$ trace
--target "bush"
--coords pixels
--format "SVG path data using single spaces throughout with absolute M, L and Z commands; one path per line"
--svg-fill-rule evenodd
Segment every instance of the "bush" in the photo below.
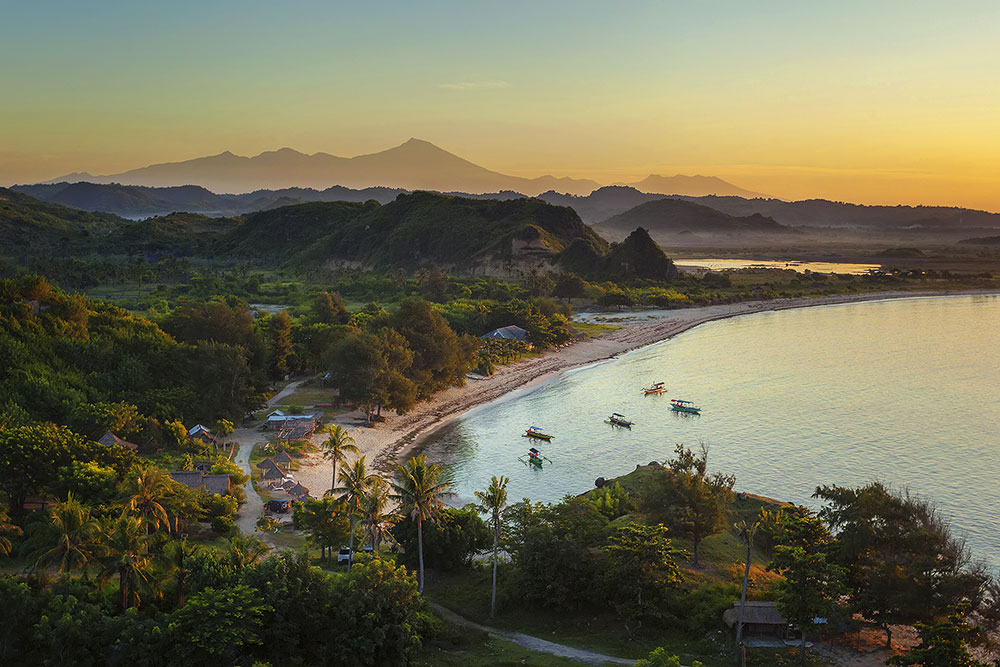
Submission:
M 238 500 L 231 495 L 205 494 L 202 504 L 205 519 L 209 521 L 213 531 L 223 534 L 228 532 L 234 523 L 238 507 Z

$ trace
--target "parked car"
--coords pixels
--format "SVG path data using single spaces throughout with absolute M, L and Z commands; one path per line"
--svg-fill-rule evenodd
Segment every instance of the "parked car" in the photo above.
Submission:
M 270 512 L 285 514 L 289 512 L 291 508 L 291 501 L 287 500 L 269 500 L 265 505 L 265 509 Z
M 349 562 L 351 552 L 349 547 L 343 545 L 338 552 L 337 559 L 338 564 L 344 563 L 345 564 Z M 354 549 L 356 562 L 358 559 L 358 555 L 363 555 L 365 560 L 369 560 L 373 554 L 373 549 L 370 545 L 366 545 L 361 549 Z

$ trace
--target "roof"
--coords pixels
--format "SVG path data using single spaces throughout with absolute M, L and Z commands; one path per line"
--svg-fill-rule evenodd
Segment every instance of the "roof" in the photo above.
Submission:
M 270 422 L 279 422 L 305 420 L 315 420 L 319 419 L 319 415 L 313 414 L 308 414 L 292 415 L 286 414 L 279 410 L 276 410 L 268 415 L 265 421 Z
M 511 325 L 496 329 L 482 336 L 483 339 L 511 339 L 528 342 L 528 334 L 526 330 L 516 325 Z
M 258 469 L 265 470 L 278 467 L 274 459 L 272 458 L 267 458 L 255 464 Z
M 294 497 L 309 496 L 309 490 L 300 483 L 287 490 L 288 494 Z
M 788 622 L 776 608 L 774 602 L 762 601 L 746 601 L 743 620 L 743 624 L 785 626 Z M 724 612 L 723 619 L 727 625 L 733 626 L 738 620 L 740 602 L 733 602 L 733 606 Z
M 212 433 L 210 429 L 199 423 L 192 427 L 188 430 L 188 434 L 192 436 L 200 432 Z
M 274 458 L 274 462 L 291 463 L 293 459 L 287 452 L 283 450 L 277 454 Z
M 195 490 L 203 488 L 209 493 L 214 494 L 224 494 L 230 489 L 231 485 L 230 479 L 228 474 L 215 474 L 217 475 L 206 474 L 201 471 L 196 470 L 192 471 L 171 471 L 169 474 L 171 479 L 188 487 Z
M 265 480 L 278 479 L 283 479 L 286 477 L 286 473 L 279 469 L 276 464 L 271 467 L 265 468 L 261 475 L 261 479 Z
M 125 447 L 133 451 L 137 451 L 140 447 L 133 443 L 123 440 L 110 431 L 107 431 L 97 442 L 107 447 L 116 446 L 114 445 Z

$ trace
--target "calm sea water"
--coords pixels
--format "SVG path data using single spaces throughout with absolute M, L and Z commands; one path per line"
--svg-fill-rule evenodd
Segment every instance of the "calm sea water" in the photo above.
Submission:
M 553 380 L 473 410 L 432 436 L 432 442 L 454 452 L 453 475 L 459 502 L 472 501 L 473 491 L 486 488 L 492 475 L 510 476 L 510 498 L 551 501 L 592 488 L 595 478 L 621 475 L 648 461 L 669 459 L 676 443 L 709 445 L 709 468 L 736 475 L 738 489 L 814 506 L 811 494 L 819 484 L 859 485 L 878 478 L 935 502 L 979 555 L 1000 566 L 1000 296 L 964 296 L 894 300 L 762 313 L 708 323 L 676 337 L 605 362 L 561 374 Z M 557 436 L 551 444 L 535 444 L 553 463 L 541 470 L 529 468 L 516 459 L 532 445 L 520 434 L 532 423 Z M 693 400 L 705 410 L 700 417 L 678 415 L 669 411 L 669 397 Z M 615 429 L 602 421 L 614 410 L 637 422 L 631 430 Z M 664 396 L 642 396 L 641 387 L 663 380 L 670 391 Z
M 679 267 L 686 268 L 709 269 L 714 271 L 730 269 L 757 268 L 771 268 L 790 269 L 802 273 L 809 271 L 821 273 L 833 273 L 859 275 L 867 274 L 869 270 L 882 268 L 880 264 L 847 263 L 835 262 L 814 262 L 787 260 L 709 259 L 675 259 L 674 263 Z

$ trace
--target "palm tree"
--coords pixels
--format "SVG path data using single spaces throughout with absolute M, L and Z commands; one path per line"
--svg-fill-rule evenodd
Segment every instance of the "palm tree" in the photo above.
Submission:
M 353 560 L 353 552 L 355 525 L 361 506 L 361 502 L 367 492 L 372 481 L 373 476 L 367 473 L 364 456 L 362 456 L 349 467 L 340 472 L 340 478 L 341 486 L 332 491 L 342 493 L 341 500 L 350 519 L 348 571 L 350 571 Z
M 197 544 L 190 543 L 185 540 L 177 540 L 169 543 L 164 550 L 163 561 L 170 570 L 170 575 L 176 583 L 177 595 L 177 608 L 184 607 L 186 589 L 191 573 L 191 559 L 196 555 L 200 548 Z
M 393 513 L 388 511 L 390 496 L 390 489 L 388 484 L 382 477 L 372 476 L 367 490 L 360 503 L 360 512 L 364 530 L 375 554 L 383 541 L 392 541 L 391 528 L 399 517 Z
M 742 642 L 743 623 L 746 597 L 751 560 L 753 539 L 761 525 L 759 520 L 751 524 L 744 519 L 733 526 L 739 538 L 746 545 L 746 556 L 745 567 L 737 625 L 736 642 L 737 651 L 739 650 Z
M 491 617 L 495 616 L 498 558 L 498 546 L 500 529 L 502 517 L 507 504 L 507 486 L 510 480 L 505 476 L 497 477 L 493 476 L 489 488 L 484 492 L 476 491 L 475 495 L 479 502 L 479 510 L 490 515 L 489 521 L 494 533 L 493 558 L 493 571 L 491 601 Z
M 227 556 L 230 562 L 239 570 L 244 569 L 256 563 L 269 551 L 270 547 L 258 538 L 251 535 L 238 534 L 230 538 L 227 552 Z
M 338 463 L 345 463 L 347 452 L 355 454 L 359 451 L 354 440 L 348 430 L 336 424 L 331 424 L 321 431 L 329 434 L 327 440 L 320 444 L 324 458 L 332 461 L 332 474 L 331 491 L 335 490 L 338 479 L 337 472 Z
M 12 545 L 10 540 L 6 535 L 21 535 L 22 529 L 9 521 L 8 509 L 5 505 L 0 505 L 0 556 L 4 556 L 9 555 L 12 549 Z
M 102 568 L 99 577 L 102 584 L 111 577 L 118 575 L 120 600 L 123 610 L 133 606 L 137 608 L 141 602 L 141 589 L 153 589 L 152 574 L 153 559 L 147 548 L 147 537 L 144 531 L 143 522 L 138 518 L 124 513 L 117 518 L 108 520 L 103 527 L 104 547 L 101 558 Z
M 417 522 L 419 578 L 419 592 L 423 593 L 424 583 L 424 569 L 422 539 L 422 525 L 424 521 L 437 521 L 444 510 L 443 496 L 448 495 L 449 484 L 445 481 L 440 467 L 435 464 L 428 464 L 424 456 L 419 455 L 398 466 L 396 472 L 396 480 L 392 485 L 396 493 L 396 497 L 405 513 Z
M 70 491 L 66 501 L 58 503 L 52 510 L 51 523 L 47 528 L 51 541 L 54 545 L 50 548 L 41 550 L 36 559 L 35 566 L 58 562 L 60 574 L 79 567 L 85 568 L 95 553 L 99 524 L 91 517 L 90 508 L 75 499 Z
M 163 469 L 151 465 L 141 469 L 130 478 L 127 487 L 129 496 L 128 505 L 130 510 L 138 514 L 144 527 L 145 533 L 148 537 L 150 524 L 156 529 L 163 525 L 170 526 L 165 506 L 171 495 L 170 479 Z

